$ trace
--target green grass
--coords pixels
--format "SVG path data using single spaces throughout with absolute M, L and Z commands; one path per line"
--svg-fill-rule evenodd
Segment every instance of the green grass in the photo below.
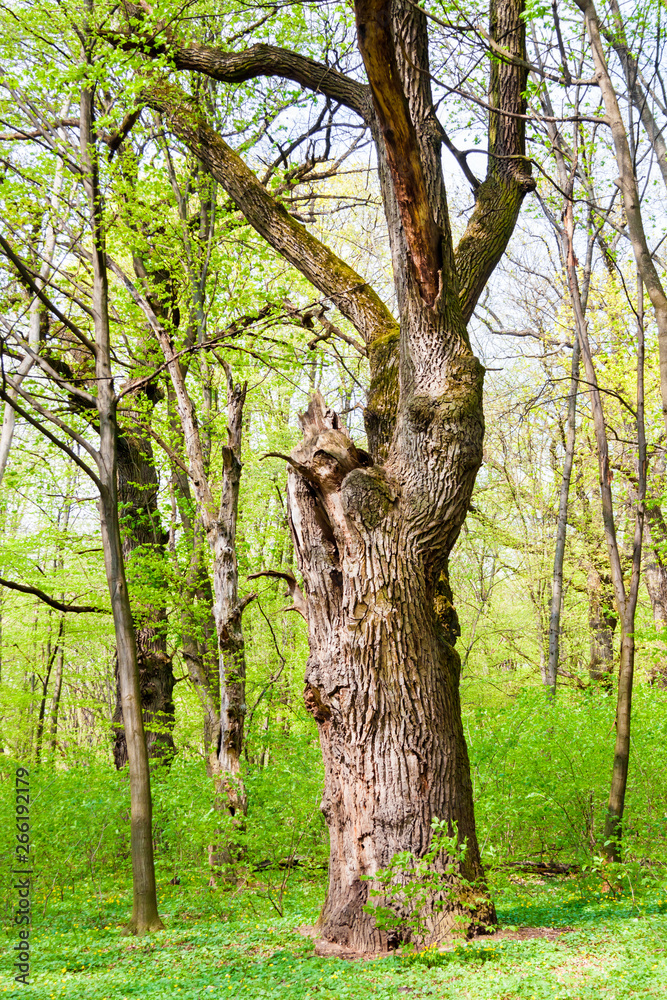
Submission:
M 407 997 L 416 1000 L 610 1000 L 667 998 L 667 906 L 659 895 L 647 893 L 639 900 L 626 895 L 613 899 L 583 881 L 522 879 L 520 885 L 506 881 L 497 889 L 499 918 L 503 925 L 570 928 L 555 941 L 484 939 L 456 946 L 450 952 L 356 962 L 314 956 L 312 942 L 297 932 L 298 925 L 314 922 L 324 890 L 321 878 L 291 882 L 283 918 L 274 912 L 261 885 L 241 892 L 209 889 L 200 875 L 182 876 L 181 886 L 161 886 L 161 910 L 167 929 L 142 940 L 124 936 L 119 923 L 129 915 L 130 894 L 128 885 L 113 890 L 81 885 L 50 898 L 44 918 L 36 898 L 31 943 L 32 986 L 13 982 L 10 955 L 17 936 L 13 927 L 4 926 L 1 939 L 0 999 L 14 997 L 48 1000 L 159 1000 L 163 998 L 253 1000 L 358 1000 Z

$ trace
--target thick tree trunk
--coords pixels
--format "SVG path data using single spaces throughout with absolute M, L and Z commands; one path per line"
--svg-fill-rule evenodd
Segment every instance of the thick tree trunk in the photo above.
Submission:
M 454 629 L 442 625 L 436 612 L 437 586 L 463 522 L 482 455 L 482 367 L 471 352 L 466 325 L 491 272 L 504 252 L 525 193 L 535 186 L 525 154 L 524 124 L 526 80 L 525 31 L 522 0 L 491 0 L 490 33 L 495 50 L 490 64 L 488 172 L 484 184 L 474 181 L 477 205 L 455 253 L 440 160 L 444 130 L 435 116 L 428 56 L 428 24 L 423 10 L 405 0 L 359 0 L 354 4 L 358 42 L 369 87 L 273 45 L 243 53 L 244 68 L 213 47 L 173 45 L 175 62 L 229 81 L 275 72 L 342 101 L 366 122 L 374 138 L 392 258 L 400 325 L 368 283 L 286 211 L 176 87 L 161 83 L 148 87 L 143 96 L 223 187 L 257 232 L 341 311 L 363 337 L 369 358 L 370 382 L 365 419 L 370 455 L 357 449 L 318 396 L 303 419 L 304 443 L 290 456 L 290 516 L 295 549 L 306 592 L 294 601 L 308 619 L 310 648 L 305 699 L 319 726 L 326 768 L 324 806 L 331 837 L 330 888 L 320 923 L 323 937 L 353 949 L 384 948 L 390 943 L 363 909 L 371 877 L 403 849 L 422 855 L 430 841 L 432 818 L 458 823 L 459 837 L 467 837 L 466 877 L 482 876 L 474 825 L 471 782 L 458 700 L 459 659 L 453 647 Z M 188 446 L 195 435 L 189 399 L 178 385 L 178 365 L 170 365 Z M 460 907 L 454 904 L 431 920 L 430 939 L 440 940 Z M 482 899 L 471 917 L 480 925 L 493 921 L 493 907 Z M 167 359 L 172 347 L 158 331 Z
M 123 554 L 130 585 L 136 584 L 137 594 L 132 603 L 138 656 L 140 689 L 147 748 L 149 759 L 169 764 L 176 753 L 173 738 L 174 714 L 173 690 L 174 684 L 172 659 L 167 650 L 166 575 L 166 537 L 163 533 L 157 503 L 159 483 L 153 459 L 150 439 L 139 431 L 126 429 L 118 440 L 118 480 L 121 524 L 123 535 Z M 127 747 L 123 724 L 120 688 L 117 675 L 116 706 L 113 719 L 114 731 L 114 761 L 118 770 L 127 763 Z
M 311 652 L 306 673 L 305 702 L 318 724 L 326 771 L 323 808 L 330 830 L 331 851 L 329 892 L 319 923 L 322 937 L 361 951 L 384 949 L 392 943 L 363 909 L 368 897 L 368 877 L 387 865 L 399 850 L 422 855 L 429 845 L 433 817 L 458 823 L 459 836 L 468 838 L 467 877 L 480 878 L 481 868 L 475 832 L 469 763 L 461 719 L 458 688 L 460 660 L 434 609 L 434 596 L 442 564 L 459 531 L 482 455 L 481 366 L 470 356 L 451 366 L 458 374 L 445 397 L 416 396 L 400 428 L 405 450 L 389 467 L 374 466 L 339 427 L 337 416 L 316 396 L 303 420 L 304 444 L 293 453 L 289 482 L 290 516 L 297 557 L 305 582 Z M 432 939 L 439 940 L 454 923 L 456 906 L 433 918 Z M 483 903 L 473 917 L 482 924 L 494 921 L 493 906 Z M 418 453 L 426 460 L 414 467 Z
M 590 651 L 589 673 L 591 680 L 601 683 L 607 688 L 611 685 L 614 668 L 614 656 L 613 641 L 618 619 L 614 606 L 613 588 L 608 575 L 603 575 L 595 566 L 591 566 L 587 580 L 587 587 L 589 611 Z

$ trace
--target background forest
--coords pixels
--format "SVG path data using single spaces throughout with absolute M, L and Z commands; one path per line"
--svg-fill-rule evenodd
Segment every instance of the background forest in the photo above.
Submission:
M 620 120 L 616 131 L 586 27 L 591 5 L 584 2 L 523 5 L 526 147 L 533 177 L 504 256 L 489 278 L 468 325 L 471 348 L 485 368 L 483 460 L 439 600 L 460 657 L 461 712 L 470 762 L 477 838 L 503 937 L 452 940 L 446 951 L 419 947 L 361 964 L 315 952 L 297 927 L 314 924 L 326 896 L 330 837 L 320 806 L 325 778 L 316 711 L 303 690 L 309 650 L 302 572 L 290 529 L 288 470 L 302 438 L 302 415 L 317 392 L 361 451 L 369 447 L 364 421 L 373 352 L 347 313 L 266 239 L 187 136 L 190 111 L 174 110 L 155 80 L 175 80 L 274 201 L 372 285 L 391 314 L 400 312 L 373 141 L 345 104 L 271 65 L 264 75 L 193 72 L 196 45 L 270 59 L 289 48 L 354 80 L 363 78 L 350 3 L 205 3 L 12 3 L 0 6 L 0 324 L 2 427 L 0 442 L 0 900 L 3 924 L 2 995 L 46 997 L 380 997 L 563 998 L 665 996 L 667 888 L 667 528 L 665 524 L 664 307 L 667 160 L 663 1 L 599 3 L 603 50 Z M 489 66 L 503 62 L 486 6 L 426 0 L 434 103 L 443 123 L 443 168 L 454 245 L 466 232 L 488 164 Z M 139 939 L 123 934 L 133 906 L 129 755 L 135 735 L 123 713 L 122 648 L 113 616 L 100 520 L 113 489 L 136 644 L 152 803 L 152 841 L 162 930 Z M 14 776 L 17 765 L 30 769 L 33 949 L 30 986 L 14 982 Z M 611 851 L 608 814 L 619 722 L 631 723 L 621 845 Z M 111 489 L 93 452 L 103 455 L 106 388 L 117 393 L 117 476 Z M 107 348 L 101 361 L 100 303 L 108 291 Z M 631 159 L 621 159 L 619 127 Z

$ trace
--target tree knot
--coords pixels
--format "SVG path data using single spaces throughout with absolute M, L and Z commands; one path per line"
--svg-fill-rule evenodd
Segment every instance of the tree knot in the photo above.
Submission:
M 321 692 L 309 683 L 306 683 L 304 690 L 304 700 L 306 708 L 313 716 L 315 721 L 321 724 L 329 721 L 331 717 L 331 710 L 329 706 L 324 703 Z

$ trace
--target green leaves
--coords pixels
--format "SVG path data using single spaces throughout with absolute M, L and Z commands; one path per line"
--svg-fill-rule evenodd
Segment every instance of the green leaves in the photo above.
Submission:
M 474 910 L 475 886 L 461 874 L 467 850 L 466 840 L 459 842 L 456 823 L 452 824 L 452 834 L 447 822 L 434 818 L 431 823 L 432 837 L 428 851 L 421 857 L 417 857 L 411 852 L 397 852 L 386 869 L 381 869 L 373 876 L 361 876 L 371 884 L 369 896 L 380 901 L 364 906 L 365 912 L 374 914 L 378 929 L 387 931 L 398 930 L 407 948 L 412 950 L 423 946 L 428 937 L 434 915 L 446 910 L 453 913 L 454 933 L 466 933 L 470 921 L 459 911 Z

